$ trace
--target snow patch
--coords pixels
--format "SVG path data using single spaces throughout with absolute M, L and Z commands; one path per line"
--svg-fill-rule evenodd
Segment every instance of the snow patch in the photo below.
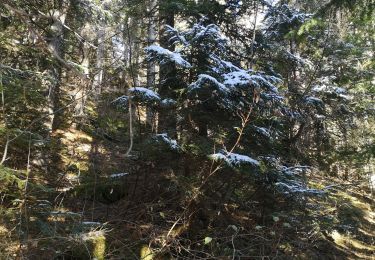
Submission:
M 80 223 L 83 225 L 95 226 L 99 226 L 103 224 L 99 222 L 88 221 L 84 221 Z
M 58 216 L 62 215 L 63 216 L 80 217 L 81 215 L 82 214 L 78 213 L 67 211 L 52 211 L 51 210 L 50 215 L 54 215 Z
M 127 175 L 129 175 L 129 173 L 115 173 L 117 174 L 113 174 L 109 175 L 109 178 L 119 178 L 123 177 Z
M 326 116 L 318 114 L 317 114 L 314 116 L 318 119 L 322 119 L 322 120 L 326 118 Z

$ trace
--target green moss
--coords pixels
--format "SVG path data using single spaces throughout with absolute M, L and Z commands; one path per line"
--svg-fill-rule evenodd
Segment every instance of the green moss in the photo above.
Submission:
M 20 179 L 19 173 L 16 172 L 9 168 L 2 166 L 0 166 L 0 191 L 8 194 L 9 195 L 14 195 L 18 194 L 19 191 L 24 189 L 25 181 Z
M 311 181 L 310 180 L 309 185 L 310 187 L 316 189 L 322 189 L 326 186 L 324 185 L 323 184 Z
M 100 260 L 104 260 L 105 258 L 106 244 L 106 240 L 104 232 L 100 230 L 101 231 L 96 231 L 90 232 L 84 235 L 83 239 L 90 253 L 92 259 Z
M 103 235 L 101 235 L 97 237 L 93 240 L 93 249 L 92 256 L 98 260 L 103 260 L 105 259 L 106 241 L 105 236 Z
M 140 259 L 145 260 L 150 260 L 154 259 L 154 255 L 151 249 L 148 245 L 144 245 L 141 247 L 140 254 Z

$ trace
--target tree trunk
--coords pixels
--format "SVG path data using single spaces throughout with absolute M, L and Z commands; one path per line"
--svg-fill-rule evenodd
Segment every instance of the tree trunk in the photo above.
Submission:
M 53 23 L 51 27 L 51 37 L 49 43 L 49 47 L 53 54 L 57 57 L 63 59 L 64 53 L 64 47 L 63 43 L 64 37 L 64 27 L 68 9 L 70 4 L 69 1 L 61 0 L 63 1 L 59 1 L 60 6 L 60 10 L 53 10 L 52 15 Z M 61 90 L 62 72 L 61 66 L 53 66 L 52 74 L 54 78 L 54 82 L 51 86 L 49 98 L 50 100 L 50 107 L 52 111 L 51 127 L 53 132 L 61 126 L 62 118 Z
M 160 65 L 159 78 L 159 93 L 162 98 L 170 98 L 175 99 L 176 97 L 174 91 L 176 87 L 176 81 L 175 77 L 176 73 L 176 69 L 175 65 L 165 64 Z M 177 132 L 176 130 L 177 126 L 176 111 L 171 109 L 164 109 L 166 110 L 161 110 L 159 114 L 158 127 L 159 132 L 168 133 L 171 137 L 176 138 L 177 136 Z M 161 7 L 159 12 L 160 22 L 159 26 L 160 26 L 159 34 L 160 44 L 161 47 L 171 50 L 174 46 L 169 46 L 169 37 L 165 35 L 165 25 L 174 26 L 174 19 L 175 19 L 173 11 L 165 7 Z

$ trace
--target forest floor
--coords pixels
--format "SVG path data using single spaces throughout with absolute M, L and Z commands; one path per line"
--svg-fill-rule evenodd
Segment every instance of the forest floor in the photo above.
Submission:
M 151 160 L 141 160 L 138 155 L 131 158 L 124 157 L 127 145 L 118 141 L 114 142 L 106 138 L 90 135 L 82 131 L 72 130 L 61 133 L 62 146 L 61 157 L 66 166 L 57 185 L 48 189 L 34 189 L 27 202 L 9 204 L 2 202 L 0 224 L 0 259 L 93 259 L 166 259 L 166 255 L 181 259 L 375 259 L 375 203 L 365 182 L 344 182 L 338 179 L 320 178 L 316 175 L 308 176 L 311 187 L 320 188 L 330 186 L 329 192 L 323 196 L 307 198 L 302 202 L 290 202 L 278 197 L 271 209 L 264 209 L 257 198 L 247 202 L 236 200 L 221 202 L 206 196 L 192 211 L 196 217 L 186 216 L 187 194 L 183 189 L 189 181 L 180 174 L 182 166 L 155 165 Z M 110 174 L 127 173 L 113 178 Z M 97 172 L 95 179 L 89 176 L 92 172 Z
M 348 259 L 375 259 L 375 204 L 374 199 L 371 195 L 369 189 L 364 185 L 357 183 L 348 183 L 335 179 L 329 183 L 335 182 L 337 186 L 332 188 L 325 200 L 319 202 L 319 210 L 310 213 L 319 217 L 322 228 L 321 233 L 325 236 L 327 245 L 322 248 L 334 246 L 335 250 L 328 250 L 324 253 L 328 256 L 336 256 L 338 260 L 341 254 Z M 317 250 L 323 249 L 318 246 Z M 328 223 L 325 223 L 328 219 Z

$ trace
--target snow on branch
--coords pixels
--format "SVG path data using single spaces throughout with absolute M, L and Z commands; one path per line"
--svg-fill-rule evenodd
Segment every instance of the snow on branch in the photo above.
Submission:
M 192 35 L 193 35 L 192 41 L 201 41 L 206 38 L 210 38 L 212 39 L 219 40 L 223 41 L 225 39 L 221 36 L 220 29 L 217 25 L 213 24 L 210 24 L 205 27 L 200 23 L 197 24 L 195 24 L 189 33 Z
M 241 71 L 242 69 L 232 63 L 232 62 L 221 59 L 218 55 L 214 54 L 210 54 L 210 58 L 214 63 L 216 65 L 211 68 L 217 73 L 227 72 L 230 71 L 230 72 L 235 71 Z
M 271 138 L 271 135 L 270 130 L 264 127 L 260 127 L 254 126 L 254 127 L 256 131 L 257 132 L 263 136 L 267 138 Z
M 330 85 L 328 81 L 331 79 L 322 79 L 322 83 L 321 81 L 320 84 L 313 87 L 312 91 L 318 94 L 325 94 L 330 96 L 331 97 L 342 98 L 340 99 L 347 100 L 352 100 L 353 98 L 348 92 L 346 89 L 339 87 L 333 86 L 335 85 Z
M 201 89 L 203 87 L 207 86 L 214 87 L 216 90 L 225 95 L 229 93 L 230 91 L 225 85 L 221 83 L 215 78 L 209 75 L 205 74 L 200 74 L 197 81 L 192 83 L 188 88 L 188 92 L 192 92 L 192 91 Z
M 119 178 L 129 175 L 129 173 L 116 173 L 109 175 L 109 178 Z
M 270 7 L 268 12 L 266 13 L 265 18 L 268 24 L 275 26 L 276 25 L 283 25 L 287 24 L 288 25 L 301 24 L 312 17 L 312 14 L 304 13 L 286 4 L 282 4 L 282 5 Z
M 121 96 L 113 100 L 111 103 L 117 105 L 121 107 L 127 107 L 128 103 L 129 97 L 125 95 Z
M 276 93 L 278 92 L 277 88 L 274 84 L 278 83 L 281 81 L 279 78 L 272 76 L 262 75 L 258 73 L 256 74 L 250 75 L 248 71 L 242 70 L 237 70 L 239 71 L 234 71 L 223 75 L 224 79 L 224 84 L 227 86 L 232 87 L 251 86 L 261 88 L 259 87 L 264 87 L 268 90 L 272 92 Z
M 238 71 L 236 71 L 225 74 L 224 75 L 224 84 L 231 87 L 248 85 L 252 81 L 250 75 L 246 72 L 242 70 Z
M 183 35 L 176 29 L 168 25 L 166 25 L 166 31 L 165 31 L 170 37 L 169 42 L 170 40 L 171 44 L 175 45 L 179 43 L 185 46 L 189 46 L 190 45 L 189 43 Z
M 294 180 L 290 180 L 287 182 L 277 182 L 276 185 L 282 193 L 287 194 L 295 194 L 314 195 L 322 195 L 326 193 L 326 190 L 324 189 L 321 190 L 309 188 L 302 182 Z
M 184 59 L 182 58 L 181 54 L 174 52 L 172 52 L 162 47 L 156 45 L 152 45 L 150 46 L 145 48 L 145 50 L 148 54 L 148 58 L 149 60 L 156 59 L 160 59 L 162 64 L 165 63 L 172 62 L 184 68 L 191 68 L 191 64 Z
M 325 105 L 324 104 L 324 102 L 319 98 L 311 96 L 306 96 L 304 99 L 304 103 L 308 105 L 321 106 Z
M 165 108 L 169 108 L 174 107 L 177 103 L 177 101 L 173 99 L 169 98 L 167 98 L 162 100 L 161 99 L 160 106 L 160 107 Z
M 275 184 L 279 191 L 284 194 L 289 195 L 323 195 L 327 192 L 328 188 L 318 189 L 309 188 L 303 177 L 303 176 L 307 171 L 311 171 L 313 169 L 309 166 L 303 166 L 297 165 L 299 166 L 295 166 L 289 167 L 283 166 L 279 167 L 280 173 L 278 177 L 278 181 Z
M 220 153 L 210 154 L 209 158 L 215 161 L 224 161 L 228 166 L 233 167 L 239 167 L 247 165 L 258 167 L 260 166 L 260 162 L 248 156 L 234 153 L 230 153 L 223 151 L 218 152 Z
M 133 98 L 135 102 L 145 103 L 146 104 L 155 103 L 160 104 L 161 100 L 160 96 L 155 92 L 149 89 L 142 87 L 133 87 L 135 88 L 131 88 L 128 90 L 130 95 L 132 95 L 132 100 Z M 128 95 L 124 95 L 119 97 L 112 101 L 113 104 L 123 107 L 125 107 L 128 105 L 129 97 Z
M 306 66 L 309 68 L 313 68 L 313 66 L 312 62 L 305 58 L 303 58 L 297 54 L 294 54 L 289 51 L 285 49 L 283 49 L 283 51 L 282 55 L 283 55 L 285 59 L 294 64 L 297 66 L 302 66 L 300 67 Z
M 160 101 L 161 99 L 159 95 L 153 91 L 149 89 L 142 87 L 134 87 L 129 89 L 129 93 L 130 93 L 136 97 L 141 99 L 143 101 L 150 101 L 148 102 L 156 101 Z
M 261 94 L 261 98 L 266 101 L 278 102 L 282 102 L 284 99 L 285 98 L 281 96 L 276 94 L 262 93 Z
M 168 145 L 171 150 L 179 150 L 180 148 L 180 147 L 177 143 L 177 141 L 169 137 L 167 133 L 161 133 L 163 134 L 158 134 L 155 136 L 157 141 L 160 142 L 164 143 L 164 144 Z

